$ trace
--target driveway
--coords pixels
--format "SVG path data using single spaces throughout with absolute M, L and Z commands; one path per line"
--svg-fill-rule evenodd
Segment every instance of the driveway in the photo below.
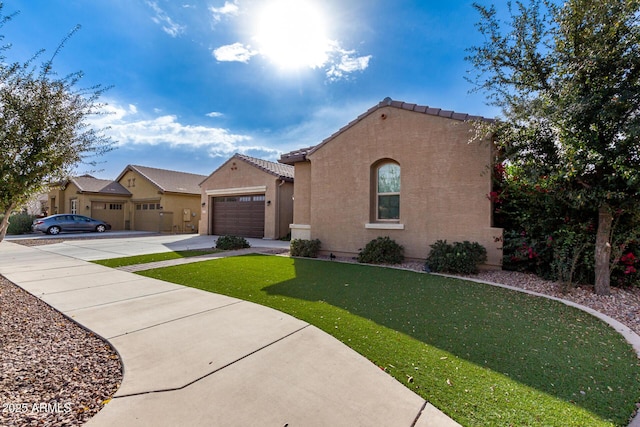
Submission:
M 105 233 L 62 233 L 57 236 L 51 236 L 39 234 L 10 237 L 6 240 L 17 243 L 21 240 L 34 239 L 46 241 L 57 241 L 63 238 L 63 242 L 38 246 L 39 250 L 53 253 L 87 261 L 184 250 L 205 249 L 214 247 L 218 236 L 189 234 L 162 234 L 143 232 L 119 231 L 113 232 L 109 231 Z M 289 248 L 290 242 L 286 241 L 247 238 L 252 248 Z

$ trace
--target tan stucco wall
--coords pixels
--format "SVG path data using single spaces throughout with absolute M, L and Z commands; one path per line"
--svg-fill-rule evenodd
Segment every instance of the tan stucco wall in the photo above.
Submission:
M 304 173 L 309 164 L 297 163 L 294 224 L 310 224 L 310 237 L 321 239 L 323 250 L 341 254 L 355 254 L 371 240 L 379 236 L 389 236 L 405 247 L 405 255 L 410 258 L 424 259 L 428 254 L 430 245 L 441 238 L 450 242 L 463 240 L 478 241 L 488 250 L 488 264 L 498 267 L 501 263 L 501 251 L 493 239 L 502 236 L 502 230 L 491 227 L 491 205 L 486 196 L 492 189 L 488 169 L 491 159 L 491 144 L 468 143 L 470 125 L 459 121 L 389 107 L 377 110 L 331 140 L 309 156 L 311 173 Z M 400 223 L 405 229 L 399 230 L 368 229 L 365 225 L 372 222 L 372 165 L 382 159 L 392 159 L 401 166 Z M 311 198 L 308 202 L 303 194 L 306 177 L 310 175 Z M 308 214 L 309 222 L 304 221 Z
M 225 195 L 231 196 L 246 194 L 265 194 L 265 203 L 271 201 L 265 208 L 265 218 L 264 239 L 277 239 L 284 236 L 289 232 L 288 225 L 291 221 L 293 216 L 293 206 L 291 200 L 293 192 L 293 184 L 288 182 L 283 183 L 275 176 L 259 169 L 242 160 L 235 158 L 231 158 L 212 174 L 201 184 L 202 192 L 200 202 L 205 204 L 201 209 L 200 234 L 210 234 L 210 225 L 213 219 L 212 198 L 218 196 L 207 194 L 207 191 L 223 190 Z
M 198 225 L 200 221 L 200 195 L 196 194 L 166 193 L 161 193 L 157 187 L 140 174 L 133 170 L 128 170 L 118 182 L 132 193 L 131 202 L 128 213 L 128 219 L 131 225 L 131 230 L 142 229 L 135 224 L 135 204 L 143 202 L 154 202 L 159 203 L 162 207 L 161 212 L 168 218 L 173 218 L 167 223 L 162 224 L 162 231 L 182 233 L 193 233 L 198 232 Z M 190 210 L 189 221 L 184 221 L 184 209 Z M 135 186 L 132 184 L 135 177 Z

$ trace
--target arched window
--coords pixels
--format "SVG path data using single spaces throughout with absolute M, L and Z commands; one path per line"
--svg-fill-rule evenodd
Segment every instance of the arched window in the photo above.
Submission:
M 400 204 L 400 166 L 396 163 L 386 162 L 378 165 L 376 172 L 376 220 L 399 220 Z

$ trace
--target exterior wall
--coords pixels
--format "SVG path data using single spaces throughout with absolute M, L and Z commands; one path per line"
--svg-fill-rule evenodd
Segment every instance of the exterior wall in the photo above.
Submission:
M 293 220 L 294 210 L 293 203 L 294 191 L 295 185 L 291 182 L 283 182 L 285 183 L 278 182 L 278 204 L 275 206 L 278 213 L 278 219 L 277 217 L 278 226 L 276 235 L 280 238 L 285 237 L 290 231 L 289 226 Z
M 292 202 L 285 200 L 291 198 L 293 184 L 286 182 L 280 186 L 281 181 L 274 176 L 242 160 L 232 157 L 201 184 L 202 192 L 200 201 L 201 209 L 200 234 L 206 235 L 211 233 L 210 226 L 214 215 L 212 199 L 218 195 L 232 196 L 246 194 L 265 194 L 265 218 L 264 239 L 277 239 L 284 236 L 289 232 L 288 225 L 292 217 Z
M 166 220 L 161 222 L 161 231 L 165 232 L 184 233 L 197 233 L 200 219 L 200 197 L 195 195 L 188 195 L 169 193 L 165 193 L 161 198 L 160 203 L 163 208 L 161 212 L 162 216 L 171 216 L 172 220 Z
M 295 169 L 295 185 L 293 198 L 294 202 L 293 222 L 290 226 L 292 239 L 311 239 L 310 229 L 311 213 L 311 199 L 312 195 L 311 178 L 311 162 L 299 162 L 294 165 Z
M 158 213 L 158 230 L 163 232 L 186 233 L 192 233 L 197 232 L 200 219 L 200 196 L 196 194 L 166 193 L 161 192 L 156 186 L 134 170 L 128 170 L 118 182 L 132 193 L 127 220 L 132 230 L 144 230 L 144 225 L 135 223 L 135 204 L 140 203 L 158 203 L 163 207 Z M 189 212 L 190 221 L 184 221 L 185 217 L 184 212 L 186 208 Z
M 320 238 L 324 250 L 340 254 L 355 254 L 369 241 L 379 236 L 388 236 L 404 246 L 407 258 L 425 259 L 428 254 L 430 245 L 440 239 L 451 242 L 464 240 L 477 241 L 487 249 L 489 266 L 500 266 L 502 255 L 495 238 L 502 236 L 502 230 L 491 227 L 491 204 L 486 196 L 491 190 L 491 182 L 488 166 L 491 161 L 491 143 L 468 143 L 470 125 L 460 121 L 389 107 L 379 109 L 362 119 L 308 156 L 311 163 L 310 180 L 313 186 L 309 207 L 310 238 Z M 394 223 L 376 223 L 374 217 L 375 189 L 372 165 L 382 159 L 391 159 L 401 166 L 400 219 Z M 305 198 L 300 194 L 305 184 L 304 164 L 296 164 L 295 223 L 306 221 Z

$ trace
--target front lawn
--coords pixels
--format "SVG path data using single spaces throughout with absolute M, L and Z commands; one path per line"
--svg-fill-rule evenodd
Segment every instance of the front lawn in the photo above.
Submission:
M 554 301 L 496 287 L 455 279 L 387 268 L 260 255 L 249 255 L 145 271 L 139 274 L 239 298 L 278 309 L 317 326 L 356 350 L 464 426 L 626 426 L 640 396 L 640 363 L 630 345 L 611 328 L 591 315 Z
M 213 249 L 205 249 L 201 250 L 193 250 L 175 251 L 159 253 L 141 255 L 108 259 L 93 261 L 94 263 L 113 268 L 115 268 L 132 265 L 149 263 L 174 259 L 192 257 L 216 253 L 221 252 L 221 250 Z

